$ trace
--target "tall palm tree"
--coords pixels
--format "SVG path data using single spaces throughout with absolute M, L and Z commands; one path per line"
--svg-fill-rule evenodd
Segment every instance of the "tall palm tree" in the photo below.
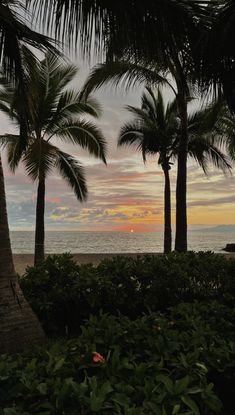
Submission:
M 178 112 L 176 98 L 165 106 L 162 94 L 159 89 L 156 96 L 151 88 L 146 88 L 146 92 L 142 96 L 142 104 L 141 108 L 129 106 L 127 108 L 135 117 L 133 121 L 126 124 L 122 127 L 119 137 L 118 144 L 120 146 L 128 145 L 136 147 L 142 154 L 144 162 L 146 161 L 146 156 L 151 155 L 158 156 L 158 163 L 161 167 L 163 171 L 165 180 L 164 199 L 164 253 L 169 253 L 172 248 L 171 207 L 171 194 L 170 177 L 169 172 L 174 160 L 178 158 L 180 138 L 180 122 Z M 202 167 L 205 172 L 207 171 L 207 165 L 210 161 L 219 168 L 226 170 L 231 168 L 225 155 L 209 140 L 205 136 L 208 132 L 208 119 L 212 112 L 215 112 L 217 102 L 213 108 L 209 107 L 195 112 L 188 117 L 189 133 L 188 156 L 194 159 Z
M 17 351 L 29 346 L 29 345 L 43 341 L 44 335 L 37 319 L 25 299 L 17 283 L 13 260 L 9 234 L 9 230 L 6 206 L 6 198 L 2 165 L 0 153 L 0 308 L 1 312 L 0 325 L 0 353 Z M 1 72 L 7 78 L 13 80 L 23 100 L 27 102 L 27 96 L 25 88 L 25 79 L 27 76 L 22 63 L 22 44 L 27 44 L 42 50 L 54 48 L 46 37 L 30 29 L 25 23 L 23 18 L 24 10 L 22 3 L 15 0 L 4 0 L 0 2 L 0 64 Z M 20 117 L 21 131 L 21 140 L 22 146 L 25 145 L 27 126 L 27 115 L 22 105 Z
M 69 144 L 78 145 L 88 150 L 91 154 L 105 162 L 106 144 L 101 131 L 91 121 L 86 121 L 80 117 L 86 113 L 97 118 L 100 112 L 100 108 L 97 102 L 89 96 L 85 100 L 80 97 L 79 93 L 67 88 L 77 73 L 77 68 L 73 65 L 64 63 L 53 54 L 48 53 L 42 61 L 29 68 L 29 77 L 27 85 L 30 117 L 28 121 L 29 129 L 28 143 L 25 149 L 19 148 L 20 137 L 16 135 L 10 135 L 2 136 L 3 143 L 7 148 L 9 165 L 13 173 L 22 159 L 29 177 L 38 184 L 37 195 L 35 245 L 35 265 L 44 259 L 44 247 L 45 233 L 44 229 L 45 197 L 45 182 L 54 167 L 73 190 L 79 201 L 85 201 L 87 194 L 87 188 L 83 169 L 80 163 L 72 156 L 61 150 L 51 141 L 55 138 Z M 19 121 L 19 108 L 21 104 L 17 91 L 9 87 L 5 87 L 5 91 L 0 96 L 0 109 L 18 124 Z M 26 48 L 25 53 L 26 61 L 28 52 Z
M 144 65 L 154 65 L 157 72 L 163 72 L 169 69 L 176 84 L 176 95 L 181 127 L 181 136 L 179 148 L 176 200 L 176 250 L 181 251 L 187 250 L 187 148 L 188 144 L 187 105 L 189 92 L 188 79 L 192 77 L 195 67 L 195 50 L 201 35 L 202 27 L 210 25 L 210 0 L 192 0 L 188 1 L 180 0 L 145 0 L 128 0 L 116 2 L 104 0 L 94 0 L 72 1 L 59 0 L 52 2 L 48 0 L 27 0 L 28 4 L 34 4 L 35 12 L 48 27 L 53 27 L 52 23 L 55 23 L 57 36 L 72 40 L 81 39 L 84 51 L 89 53 L 93 39 L 95 38 L 95 49 L 102 54 L 105 49 L 108 60 L 112 61 L 116 58 L 124 58 L 135 63 L 144 63 Z M 72 26 L 75 32 L 70 31 Z
M 96 65 L 92 70 L 84 86 L 83 92 L 84 96 L 94 90 L 106 84 L 116 85 L 120 85 L 126 89 L 141 83 L 151 86 L 161 85 L 170 88 L 174 94 L 180 121 L 180 130 L 178 154 L 178 166 L 176 194 L 176 231 L 175 250 L 180 251 L 185 250 L 187 245 L 187 226 L 186 203 L 186 194 L 187 158 L 189 141 L 188 122 L 188 114 L 186 109 L 184 124 L 185 128 L 184 133 L 185 140 L 182 145 L 182 113 L 179 107 L 179 97 L 178 88 L 173 79 L 169 70 L 161 73 L 157 73 L 156 64 L 154 63 L 147 65 L 139 64 L 124 60 L 116 60 L 115 62 L 111 61 Z M 207 127 L 208 132 L 212 128 L 219 114 L 220 108 L 220 99 L 218 103 L 214 108 L 212 112 L 208 118 Z M 186 108 L 190 100 L 194 85 L 187 83 L 187 97 L 184 95 Z M 181 202 L 184 204 L 180 210 Z M 181 193 L 181 186 L 184 186 Z M 182 163 L 182 156 L 184 159 Z

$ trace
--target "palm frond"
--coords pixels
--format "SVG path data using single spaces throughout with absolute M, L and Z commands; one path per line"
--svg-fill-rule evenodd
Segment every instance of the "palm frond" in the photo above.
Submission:
M 207 7 L 210 2 L 209 0 L 192 0 L 188 1 L 180 0 L 158 0 L 154 1 L 128 0 L 116 2 L 104 0 L 69 0 L 58 0 L 53 2 L 49 0 L 27 0 L 27 4 L 33 6 L 35 14 L 44 26 L 55 28 L 57 37 L 65 40 L 69 43 L 80 41 L 84 52 L 89 53 L 94 39 L 95 49 L 102 54 L 107 47 L 113 56 L 128 51 L 131 56 L 135 55 L 137 59 L 141 56 L 152 61 L 158 57 L 163 60 L 165 55 L 170 52 L 170 46 L 174 44 L 176 51 L 184 51 L 184 59 L 188 58 L 188 51 L 197 39 L 199 23 L 202 19 L 207 20 L 208 12 Z
M 6 1 L 0 3 L 0 63 L 4 70 L 5 75 L 8 77 L 12 77 L 19 80 L 22 76 L 22 70 L 21 47 L 22 43 L 24 43 L 42 50 L 50 49 L 56 52 L 56 49 L 50 39 L 45 36 L 30 29 L 25 23 L 22 16 L 24 15 L 24 8 L 21 2 L 15 1 Z
M 3 149 L 6 149 L 7 153 L 8 164 L 12 172 L 16 172 L 15 171 L 18 166 L 23 154 L 22 148 L 20 145 L 20 135 L 7 134 L 5 135 L 0 136 L 0 147 L 1 145 Z
M 64 178 L 67 183 L 73 190 L 78 200 L 82 202 L 86 200 L 88 191 L 87 190 L 86 181 L 84 172 L 84 168 L 80 165 L 76 159 L 70 155 L 62 151 L 58 151 L 58 156 L 56 166 L 58 168 L 60 175 Z
M 101 113 L 101 107 L 98 102 L 98 101 L 89 96 L 86 100 L 81 99 L 80 93 L 76 92 L 72 90 L 69 90 L 64 92 L 60 95 L 58 103 L 54 113 L 51 114 L 51 118 L 48 122 L 44 131 L 44 137 L 46 134 L 51 136 L 55 130 L 55 128 L 57 129 L 69 118 L 77 118 L 78 116 L 86 114 L 98 118 Z
M 57 158 L 58 149 L 56 147 L 45 141 L 40 139 L 35 139 L 29 146 L 23 156 L 23 162 L 25 166 L 27 173 L 33 181 L 43 179 L 45 179 L 47 175 L 51 172 L 55 165 Z
M 137 151 L 141 151 L 144 163 L 146 162 L 146 155 L 152 155 L 156 156 L 157 153 L 166 152 L 166 148 L 162 142 L 156 129 L 152 126 L 150 127 L 138 119 L 126 124 L 121 128 L 118 140 L 118 146 L 130 146 L 134 147 Z
M 146 91 L 142 94 L 141 103 L 142 110 L 145 112 L 152 121 L 157 122 L 158 118 L 157 110 L 158 106 L 158 103 L 156 98 L 151 88 L 147 87 L 146 86 Z
M 0 135 L 0 147 L 1 145 L 3 149 L 4 148 L 9 144 L 13 144 L 17 143 L 20 139 L 20 136 L 18 135 L 8 134 L 4 134 L 6 135 Z
M 77 66 L 73 64 L 63 63 L 61 59 L 60 59 L 56 53 L 49 52 L 45 55 L 45 59 L 41 63 L 42 69 L 41 73 L 43 77 L 44 73 L 48 76 L 49 82 L 48 89 L 48 93 L 50 90 L 54 90 L 62 92 L 65 87 L 72 81 L 78 72 Z
M 118 147 L 125 146 L 135 146 L 138 151 L 141 146 L 143 141 L 143 133 L 144 133 L 142 124 L 141 124 L 137 121 L 132 121 L 134 122 L 130 122 L 123 125 L 120 131 L 118 139 L 118 144 L 117 142 Z
M 15 118 L 12 110 L 10 106 L 5 103 L 1 100 L 1 93 L 0 95 L 0 111 L 2 112 L 10 118 L 14 120 L 14 118 Z
M 7 150 L 7 154 L 8 164 L 10 168 L 10 170 L 14 173 L 20 162 L 23 154 L 22 148 L 20 145 L 20 140 L 19 140 L 16 142 L 8 143 L 7 147 L 6 145 Z
M 188 152 L 190 157 L 194 158 L 204 171 L 207 175 L 208 167 L 208 163 L 212 163 L 215 167 L 221 170 L 225 173 L 231 171 L 231 164 L 229 158 L 216 146 L 209 140 L 203 137 L 191 137 L 188 146 Z
M 95 66 L 92 70 L 83 88 L 83 93 L 85 96 L 89 94 L 93 91 L 109 83 L 114 87 L 119 86 L 126 90 L 128 90 L 133 87 L 137 84 L 160 85 L 171 86 L 167 78 L 159 74 L 156 67 L 148 68 L 148 67 L 136 64 L 127 61 L 123 61 L 119 61 L 109 62 Z
M 235 6 L 234 1 L 228 0 L 225 1 L 211 2 L 211 23 L 204 32 L 200 46 L 197 51 L 198 59 L 198 64 L 201 86 L 211 93 L 211 91 L 216 95 L 222 89 L 230 108 L 234 113 L 235 109 L 235 97 L 234 90 L 235 82 L 234 78 L 235 60 L 235 49 L 233 39 L 235 33 L 234 29 L 235 17 Z
M 228 114 L 221 117 L 216 124 L 213 130 L 213 143 L 222 147 L 224 147 L 232 160 L 235 160 L 235 117 L 233 114 L 229 113 Z
M 80 120 L 67 119 L 58 129 L 54 131 L 54 135 L 66 142 L 74 144 L 79 145 L 83 148 L 89 151 L 89 153 L 100 159 L 106 164 L 107 145 L 102 133 L 99 128 L 98 128 L 91 122 Z
M 224 112 L 224 99 L 218 99 L 207 106 L 202 107 L 198 110 L 188 115 L 188 121 L 189 133 L 192 134 L 194 133 L 201 134 L 211 133 L 215 127 L 220 117 L 222 117 Z
M 150 127 L 155 128 L 156 126 L 157 117 L 156 114 L 149 111 L 149 112 L 145 109 L 132 106 L 128 105 L 126 108 L 131 114 L 135 116 L 136 120 L 138 119 L 140 123 Z

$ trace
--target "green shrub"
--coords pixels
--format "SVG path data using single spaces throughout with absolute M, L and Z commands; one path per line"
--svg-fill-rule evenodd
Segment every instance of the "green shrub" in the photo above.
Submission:
M 104 260 L 96 268 L 91 265 L 77 265 L 69 254 L 49 257 L 38 267 L 29 267 L 20 282 L 25 295 L 41 321 L 47 333 L 51 335 L 77 334 L 81 323 L 91 314 L 97 314 L 101 309 L 106 313 L 115 315 L 122 314 L 133 319 L 148 311 L 164 310 L 181 302 L 206 301 L 216 299 L 225 304 L 233 304 L 235 296 L 235 260 L 229 260 L 220 255 L 209 253 L 198 253 L 176 254 L 171 255 L 147 256 L 137 258 L 117 257 L 110 260 Z
M 90 265 L 85 265 L 81 267 L 74 262 L 70 254 L 49 256 L 44 262 L 36 267 L 28 267 L 25 276 L 19 281 L 26 297 L 41 321 L 46 332 L 51 335 L 64 335 L 67 333 L 76 333 L 81 323 L 93 309 L 92 305 L 94 304 L 94 309 L 101 307 L 96 301 L 96 294 L 95 287 L 97 286 L 95 269 Z
M 232 415 L 234 410 L 235 336 L 235 312 L 227 307 L 216 302 L 207 305 L 198 303 L 180 305 L 168 310 L 168 314 L 154 313 L 131 320 L 129 318 L 103 314 L 92 316 L 82 328 L 79 338 L 55 343 L 39 349 L 31 354 L 19 356 L 15 358 L 4 356 L 0 360 L 0 415 L 7 415 L 89 415 L 95 413 L 99 415 L 210 415 L 215 414 Z M 219 388 L 222 379 L 226 379 L 232 374 L 229 386 L 229 402 Z M 94 362 L 93 352 L 97 352 L 105 358 L 105 362 Z

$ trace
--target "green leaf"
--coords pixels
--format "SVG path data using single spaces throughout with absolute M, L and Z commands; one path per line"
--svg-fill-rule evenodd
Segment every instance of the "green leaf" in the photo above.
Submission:
M 205 364 L 201 363 L 196 363 L 196 366 L 201 369 L 204 373 L 207 373 L 208 371 L 207 366 L 206 368 Z
M 47 393 L 47 384 L 45 383 L 41 383 L 37 386 L 37 390 L 43 395 L 46 395 Z
M 192 399 L 187 396 L 182 396 L 181 399 L 185 404 L 186 405 L 191 409 L 194 415 L 200 415 L 200 412 L 198 407 L 195 401 L 192 400 Z
M 105 397 L 105 396 L 113 391 L 113 389 L 110 383 L 111 382 L 105 382 L 100 389 L 100 394 Z
M 157 377 L 156 375 L 156 380 L 163 383 L 165 386 L 168 392 L 172 394 L 174 393 L 174 386 L 172 381 L 168 376 L 164 375 L 158 375 Z
M 104 398 L 100 396 L 98 396 L 94 393 L 91 393 L 91 410 L 94 412 L 99 412 L 102 408 L 104 400 Z
M 174 389 L 175 393 L 175 394 L 179 395 L 180 394 L 188 387 L 190 380 L 189 376 L 185 376 L 185 377 L 181 379 L 176 381 Z
M 203 388 L 197 387 L 191 387 L 193 388 L 189 388 L 187 391 L 188 394 L 197 394 L 203 392 Z
M 181 405 L 180 407 L 180 404 L 176 404 L 176 406 L 175 404 L 172 412 L 172 415 L 175 415 L 179 413 Z
M 55 372 L 62 368 L 64 364 L 65 360 L 66 359 L 62 358 L 55 364 L 53 371 L 54 372 Z

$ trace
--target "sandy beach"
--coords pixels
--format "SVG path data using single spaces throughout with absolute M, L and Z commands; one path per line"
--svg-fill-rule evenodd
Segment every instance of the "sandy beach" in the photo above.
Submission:
M 101 254 L 73 254 L 73 257 L 75 261 L 81 264 L 85 264 L 92 263 L 93 265 L 97 265 L 102 260 L 107 258 L 111 258 L 115 256 L 123 256 L 132 257 L 134 258 L 138 256 L 145 255 L 144 253 L 137 254 L 135 253 L 122 254 L 116 253 L 118 254 L 99 253 Z M 25 270 L 27 266 L 31 266 L 33 265 L 34 255 L 32 254 L 14 254 L 14 261 L 16 272 L 20 274 L 24 273 Z M 158 254 L 154 253 L 150 255 L 160 255 Z
M 94 264 L 92 265 L 97 265 L 100 261 L 106 258 L 111 258 L 118 255 L 119 256 L 135 257 L 145 255 L 144 253 L 136 254 L 137 253 L 119 254 L 120 253 L 115 254 L 101 253 L 99 254 L 74 254 L 73 256 L 75 261 L 76 261 L 81 264 L 90 263 Z M 31 254 L 15 254 L 14 257 L 14 261 L 16 272 L 20 274 L 23 274 L 25 270 L 28 265 L 31 266 L 33 265 L 33 260 L 34 256 Z M 228 258 L 235 258 L 235 253 L 221 253 L 221 255 L 225 255 Z M 150 255 L 159 255 L 159 253 L 153 253 Z

